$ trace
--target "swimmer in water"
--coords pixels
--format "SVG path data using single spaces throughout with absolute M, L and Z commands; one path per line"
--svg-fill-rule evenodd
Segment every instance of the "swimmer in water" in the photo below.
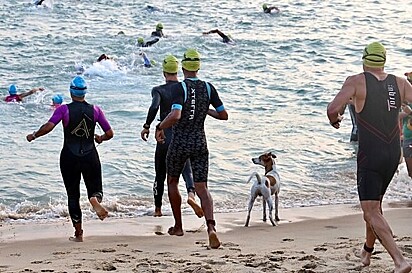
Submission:
M 9 94 L 4 100 L 7 102 L 22 102 L 24 98 L 35 93 L 39 91 L 44 91 L 44 88 L 40 87 L 38 88 L 34 88 L 26 92 L 19 94 L 17 94 L 17 89 L 16 85 L 12 84 L 11 84 L 8 89 Z
M 140 52 L 139 55 L 142 56 L 144 62 L 144 66 L 148 68 L 152 67 L 155 63 L 153 60 L 149 60 L 149 59 L 145 53 L 144 52 Z
M 146 42 L 145 42 L 143 37 L 139 37 L 137 40 L 137 45 L 140 47 L 149 47 L 156 43 L 160 40 L 159 38 L 155 38 L 150 40 Z
M 52 97 L 52 106 L 54 109 L 57 108 L 62 105 L 63 101 L 63 96 L 59 94 L 57 94 Z
M 154 37 L 165 37 L 163 33 L 163 29 L 164 27 L 162 23 L 158 23 L 156 26 L 156 30 L 151 33 L 151 36 Z
M 271 10 L 276 10 L 277 13 L 280 12 L 279 8 L 278 8 L 274 6 L 269 7 L 265 2 L 262 6 L 264 13 L 270 13 L 273 11 Z
M 223 42 L 224 43 L 228 43 L 233 42 L 233 40 L 230 36 L 225 34 L 218 29 L 213 29 L 215 30 L 211 30 L 207 32 L 203 32 L 203 35 L 209 35 L 207 34 L 217 33 L 221 38 L 222 36 Z

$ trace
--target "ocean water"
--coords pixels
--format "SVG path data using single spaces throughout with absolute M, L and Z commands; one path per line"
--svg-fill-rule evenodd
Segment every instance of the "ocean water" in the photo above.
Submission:
M 337 92 L 348 75 L 361 72 L 361 56 L 364 45 L 379 40 L 388 48 L 387 71 L 399 75 L 411 70 L 412 40 L 409 34 L 412 21 L 409 11 L 412 1 L 355 0 L 351 1 L 275 1 L 281 12 L 277 14 L 263 14 L 260 2 L 245 0 L 180 1 L 176 0 L 154 1 L 111 1 L 107 0 L 71 1 L 46 0 L 47 7 L 34 7 L 29 0 L 0 0 L 0 95 L 6 97 L 8 84 L 15 83 L 21 91 L 40 86 L 46 89 L 27 98 L 20 104 L 0 103 L 0 221 L 60 221 L 67 218 L 66 197 L 58 163 L 62 140 L 61 124 L 51 133 L 28 144 L 24 137 L 47 121 L 52 113 L 50 102 L 53 94 L 64 94 L 66 104 L 70 101 L 68 87 L 76 66 L 84 65 L 89 86 L 88 101 L 102 107 L 116 134 L 113 139 L 98 146 L 102 163 L 105 195 L 104 202 L 113 217 L 137 217 L 151 214 L 153 210 L 154 150 L 156 145 L 152 131 L 148 143 L 139 138 L 151 99 L 151 87 L 162 84 L 161 61 L 166 54 L 174 53 L 180 60 L 186 48 L 195 46 L 203 56 L 199 77 L 214 84 L 229 113 L 229 121 L 206 120 L 206 129 L 210 153 L 209 185 L 217 212 L 246 211 L 250 188 L 246 181 L 252 171 L 264 172 L 263 168 L 252 164 L 251 158 L 269 150 L 277 155 L 277 164 L 281 179 L 280 208 L 350 203 L 357 203 L 355 146 L 349 143 L 351 124 L 348 112 L 340 130 L 332 129 L 326 117 L 326 106 Z M 403 162 L 389 189 L 385 200 L 409 202 L 412 198 L 412 184 Z M 151 68 L 144 68 L 136 43 L 137 36 L 148 39 L 157 22 L 163 22 L 166 37 L 144 52 L 158 64 Z M 233 37 L 235 44 L 223 44 L 219 35 L 202 35 L 203 31 L 217 28 Z M 86 218 L 96 217 L 89 209 L 82 184 L 82 204 Z M 95 64 L 102 52 L 114 57 L 115 63 Z M 165 192 L 163 211 L 170 215 L 170 207 Z M 181 185 L 183 201 L 186 196 L 182 180 Z M 192 213 L 184 203 L 183 212 Z

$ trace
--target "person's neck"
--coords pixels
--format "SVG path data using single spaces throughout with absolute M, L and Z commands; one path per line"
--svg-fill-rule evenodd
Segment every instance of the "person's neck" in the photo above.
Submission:
M 83 97 L 78 97 L 72 96 L 72 100 L 78 102 L 84 102 L 85 100 L 85 98 Z
M 197 72 L 187 71 L 184 72 L 184 77 L 185 79 L 192 78 L 197 78 Z
M 167 82 L 171 81 L 169 82 L 177 82 L 178 80 L 177 74 L 173 75 L 168 74 L 170 75 L 165 76 L 165 81 Z

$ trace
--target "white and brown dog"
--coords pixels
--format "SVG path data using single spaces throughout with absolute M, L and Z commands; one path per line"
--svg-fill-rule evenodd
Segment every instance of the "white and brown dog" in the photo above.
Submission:
M 275 160 L 276 156 L 270 152 L 261 155 L 257 158 L 252 158 L 253 163 L 256 164 L 261 165 L 265 167 L 265 174 L 262 178 L 256 171 L 252 173 L 247 182 L 247 183 L 251 181 L 253 177 L 256 177 L 256 182 L 252 185 L 251 190 L 251 194 L 248 206 L 248 213 L 245 225 L 247 227 L 249 224 L 250 219 L 250 215 L 255 199 L 259 196 L 263 196 L 263 221 L 267 222 L 266 221 L 266 202 L 269 210 L 269 218 L 273 226 L 277 226 L 277 221 L 279 221 L 278 212 L 278 203 L 280 187 L 280 178 L 278 173 L 276 169 L 276 165 Z M 276 196 L 275 197 L 275 220 L 274 222 L 272 214 L 273 206 L 272 195 Z

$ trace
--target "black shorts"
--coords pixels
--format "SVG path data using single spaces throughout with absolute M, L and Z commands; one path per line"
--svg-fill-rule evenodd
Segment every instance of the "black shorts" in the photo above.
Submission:
M 381 200 L 387 189 L 398 167 L 398 161 L 396 161 L 391 166 L 387 166 L 386 170 L 380 171 L 374 171 L 374 170 L 358 168 L 357 175 L 357 181 L 358 193 L 360 201 L 374 200 L 378 201 Z

